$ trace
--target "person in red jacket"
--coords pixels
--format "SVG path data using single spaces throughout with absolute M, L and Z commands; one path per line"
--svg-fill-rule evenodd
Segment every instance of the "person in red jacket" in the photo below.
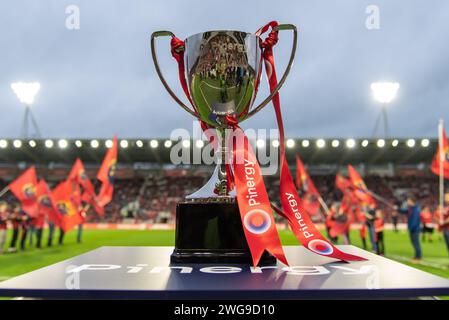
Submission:
M 433 215 L 428 206 L 424 206 L 421 212 L 421 217 L 420 215 L 422 227 L 422 234 L 421 241 L 424 242 L 427 240 L 428 242 L 432 242 L 432 235 L 434 231 Z
M 378 208 L 376 211 L 374 223 L 374 227 L 376 240 L 376 251 L 378 255 L 382 255 L 382 257 L 385 253 L 384 234 L 384 220 L 382 211 Z
M 6 202 L 0 202 L 0 253 L 1 255 L 4 251 L 4 247 L 6 242 L 7 230 L 7 223 L 9 214 L 8 210 L 8 206 Z

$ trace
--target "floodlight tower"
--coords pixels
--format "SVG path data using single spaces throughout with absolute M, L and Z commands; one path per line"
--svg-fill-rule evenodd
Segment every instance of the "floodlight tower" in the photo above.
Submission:
M 377 118 L 373 134 L 373 136 L 376 136 L 380 120 L 383 118 L 384 138 L 389 138 L 389 130 L 387 110 L 387 104 L 391 102 L 395 97 L 400 86 L 398 82 L 377 82 L 371 84 L 371 88 L 375 100 L 381 103 L 381 112 L 378 118 Z
M 27 139 L 32 137 L 29 133 L 29 122 L 34 128 L 35 136 L 39 138 L 41 137 L 41 133 L 31 109 L 31 106 L 33 103 L 36 95 L 40 89 L 40 84 L 37 82 L 29 82 L 31 83 L 23 82 L 16 82 L 11 84 L 11 88 L 14 92 L 21 103 L 25 104 L 25 111 L 22 124 L 21 133 L 22 138 Z

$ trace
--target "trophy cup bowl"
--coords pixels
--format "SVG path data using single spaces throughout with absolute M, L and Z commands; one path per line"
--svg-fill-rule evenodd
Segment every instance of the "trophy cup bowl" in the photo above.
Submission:
M 151 51 L 157 74 L 167 91 L 180 106 L 197 119 L 216 129 L 220 140 L 220 145 L 215 151 L 217 165 L 211 179 L 199 190 L 177 205 L 176 220 L 175 250 L 171 257 L 171 263 L 251 263 L 251 255 L 244 234 L 234 190 L 228 190 L 226 163 L 226 159 L 231 159 L 226 143 L 225 133 L 228 126 L 226 119 L 230 116 L 239 123 L 255 114 L 268 104 L 283 85 L 293 63 L 297 44 L 297 28 L 290 24 L 276 26 L 274 31 L 287 30 L 293 31 L 293 44 L 289 62 L 284 73 L 277 86 L 256 108 L 254 106 L 262 71 L 262 41 L 259 36 L 246 32 L 225 30 L 204 32 L 190 36 L 184 41 L 183 54 L 184 74 L 190 97 L 194 110 L 183 103 L 170 88 L 160 69 L 156 54 L 155 39 L 162 36 L 175 37 L 171 31 L 157 31 L 151 35 Z M 273 264 L 276 260 L 265 251 L 260 264 Z

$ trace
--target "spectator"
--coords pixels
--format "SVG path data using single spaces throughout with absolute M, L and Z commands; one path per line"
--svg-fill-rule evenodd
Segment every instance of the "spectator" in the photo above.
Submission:
M 377 254 L 382 256 L 385 254 L 384 233 L 384 220 L 382 211 L 379 209 L 377 209 L 374 223 L 374 227 L 376 236 L 376 240 Z
M 412 260 L 413 263 L 419 263 L 422 258 L 422 253 L 420 241 L 420 215 L 421 209 L 414 195 L 409 195 L 406 202 L 406 206 L 402 208 L 397 208 L 399 213 L 403 214 L 407 216 L 407 222 L 408 230 L 411 242 L 414 249 L 414 256 Z
M 1 255 L 4 251 L 4 247 L 6 242 L 7 231 L 8 211 L 8 206 L 6 202 L 0 202 L 0 253 Z

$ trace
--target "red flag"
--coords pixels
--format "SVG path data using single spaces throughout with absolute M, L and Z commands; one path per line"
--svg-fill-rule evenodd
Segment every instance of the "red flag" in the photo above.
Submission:
M 41 215 L 47 216 L 49 221 L 57 225 L 60 225 L 61 217 L 59 212 L 55 204 L 52 193 L 45 180 L 41 179 L 37 186 L 37 199 L 39 206 L 39 211 Z
M 302 188 L 303 191 L 307 193 L 315 194 L 319 196 L 319 193 L 310 177 L 303 164 L 299 156 L 297 154 L 296 158 L 297 172 L 296 179 L 296 183 L 298 188 Z
M 36 171 L 34 166 L 32 166 L 7 186 L 9 189 L 21 203 L 22 209 L 31 217 L 37 217 L 38 213 L 38 206 L 36 194 L 37 182 Z
M 305 168 L 299 156 L 297 154 L 296 159 L 297 171 L 296 176 L 296 180 L 297 188 L 303 190 L 303 194 L 301 198 L 301 203 L 304 210 L 310 215 L 315 215 L 319 213 L 320 205 L 319 199 L 320 195 L 308 173 Z
M 348 165 L 348 170 L 349 178 L 351 182 L 353 187 L 355 188 L 354 193 L 355 195 L 359 200 L 362 204 L 376 204 L 376 202 L 369 192 L 368 188 L 359 174 L 352 166 L 353 165 Z
M 61 216 L 61 223 L 60 225 L 64 232 L 70 231 L 74 226 L 78 225 L 82 221 L 78 213 L 78 209 L 75 203 L 73 203 L 72 196 L 72 187 L 70 181 L 64 181 L 59 183 L 52 193 L 55 204 L 58 211 Z
M 99 206 L 98 200 L 96 195 L 89 194 L 89 193 L 85 191 L 82 195 L 81 198 L 82 201 L 92 206 L 95 211 L 98 215 L 103 216 L 104 214 L 104 207 L 100 205 Z
M 431 170 L 434 174 L 439 175 L 440 165 L 440 158 L 442 155 L 443 163 L 443 175 L 445 179 L 449 179 L 449 143 L 448 139 L 444 130 L 443 129 L 442 150 L 439 147 L 436 154 L 433 159 L 431 166 Z
M 353 190 L 353 188 L 351 182 L 346 178 L 339 174 L 337 174 L 336 177 L 335 182 L 335 186 L 344 193 L 344 194 Z
M 118 137 L 114 136 L 113 145 L 106 154 L 99 171 L 97 177 L 102 183 L 102 185 L 98 197 L 98 203 L 100 206 L 104 206 L 112 201 L 113 194 L 113 190 L 114 176 L 116 167 L 117 159 L 118 147 L 117 142 L 117 138 Z
M 91 181 L 87 175 L 84 166 L 82 162 L 78 157 L 74 164 L 68 177 L 68 180 L 73 181 L 74 181 L 83 187 L 85 191 L 89 193 L 90 194 L 94 194 L 95 192 L 94 187 Z

